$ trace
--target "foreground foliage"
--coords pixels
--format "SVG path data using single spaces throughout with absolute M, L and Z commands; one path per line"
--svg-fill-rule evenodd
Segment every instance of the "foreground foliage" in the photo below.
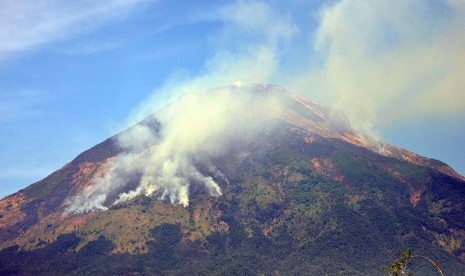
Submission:
M 388 276 L 400 276 L 402 275 L 413 276 L 413 273 L 407 271 L 407 267 L 408 267 L 412 259 L 415 258 L 423 259 L 431 263 L 438 273 L 440 275 L 444 276 L 444 275 L 441 269 L 438 264 L 438 263 L 427 257 L 422 255 L 413 255 L 412 250 L 408 250 L 404 252 L 400 252 L 397 254 L 400 258 L 396 260 L 391 264 L 390 263 L 387 267 L 387 272 Z

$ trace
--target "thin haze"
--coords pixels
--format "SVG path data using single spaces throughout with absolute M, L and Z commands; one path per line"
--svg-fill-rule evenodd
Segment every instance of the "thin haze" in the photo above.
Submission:
M 49 119 L 75 110 L 55 109 L 53 116 L 46 116 L 53 97 L 43 90 L 55 91 L 47 85 L 49 77 L 42 69 L 39 74 L 46 81 L 35 81 L 36 87 L 24 86 L 24 79 L 34 79 L 33 75 L 15 80 L 16 71 L 35 62 L 48 63 L 39 56 L 50 59 L 62 55 L 63 64 L 60 72 L 72 62 L 78 69 L 83 60 L 89 59 L 79 72 L 69 70 L 69 86 L 60 86 L 60 93 L 84 93 L 78 118 L 103 127 L 110 121 L 114 132 L 135 123 L 156 111 L 179 95 L 236 82 L 249 83 L 274 83 L 344 112 L 356 128 L 372 135 L 402 141 L 409 145 L 425 145 L 424 151 L 450 160 L 463 173 L 465 169 L 460 158 L 465 152 L 464 145 L 456 129 L 465 129 L 465 82 L 461 74 L 465 69 L 465 2 L 458 0 L 440 0 L 364 1 L 360 0 L 318 1 L 225 1 L 220 3 L 205 1 L 187 4 L 176 1 L 127 1 L 78 1 L 66 7 L 53 1 L 2 1 L 0 60 L 1 78 L 7 85 L 0 85 L 4 100 L 0 105 L 0 119 L 3 133 L 23 133 L 12 125 L 32 123 L 35 118 Z M 429 121 L 444 132 L 425 131 L 442 139 L 432 137 L 428 141 L 453 141 L 430 147 L 421 134 L 402 138 L 399 125 L 426 131 Z M 16 179 L 10 175 L 24 167 L 25 160 L 9 157 L 1 165 L 0 179 Z M 10 137 L 2 135 L 0 142 L 2 156 L 12 156 L 20 149 Z M 95 122 L 102 109 L 125 123 L 100 115 L 105 122 Z M 99 131 L 98 139 L 85 140 L 89 147 L 107 135 Z M 83 138 L 74 143 L 66 143 L 61 146 L 76 148 Z M 92 104 L 100 108 L 85 114 Z M 74 81 L 81 89 L 76 91 L 70 86 Z M 123 113 L 130 109 L 130 116 L 124 119 Z M 60 130 L 70 124 L 60 123 Z M 24 144 L 29 140 L 13 139 Z M 153 93 L 145 94 L 151 85 Z M 100 68 L 96 62 L 103 62 Z M 63 102 L 69 97 L 62 96 Z

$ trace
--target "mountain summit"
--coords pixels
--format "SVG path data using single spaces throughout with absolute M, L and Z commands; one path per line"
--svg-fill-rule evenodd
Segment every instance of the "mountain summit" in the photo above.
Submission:
M 352 129 L 344 116 L 273 85 L 243 85 L 237 84 L 184 95 L 138 124 L 82 153 L 64 167 L 38 182 L 0 201 L 0 274 L 7 274 L 198 274 L 236 275 L 259 274 L 290 274 L 325 275 L 380 274 L 379 269 L 400 250 L 411 248 L 437 259 L 446 274 L 459 275 L 465 267 L 465 201 L 465 179 L 444 163 L 369 138 Z M 413 268 L 427 276 L 432 269 L 421 264 Z

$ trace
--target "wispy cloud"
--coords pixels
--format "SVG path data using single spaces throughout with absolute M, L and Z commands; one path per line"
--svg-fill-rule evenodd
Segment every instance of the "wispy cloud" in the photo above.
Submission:
M 125 0 L 91 1 L 86 0 L 76 1 L 42 0 L 43 1 L 25 0 L 5 0 L 0 2 L 0 61 L 24 51 L 32 50 L 39 46 L 73 35 L 99 27 L 113 19 L 126 15 L 130 11 L 139 4 L 148 0 Z
M 83 56 L 91 55 L 102 52 L 116 49 L 121 46 L 121 43 L 117 42 L 105 41 L 88 41 L 88 42 L 76 44 L 77 45 L 68 46 L 59 50 L 57 50 L 61 53 L 69 55 L 85 55 Z

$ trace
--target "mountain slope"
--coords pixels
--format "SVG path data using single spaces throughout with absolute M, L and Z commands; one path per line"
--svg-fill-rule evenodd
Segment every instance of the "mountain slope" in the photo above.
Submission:
M 342 116 L 274 86 L 257 85 L 248 87 L 225 87 L 194 94 L 194 101 L 187 99 L 189 109 L 198 102 L 200 107 L 190 114 L 182 99 L 132 128 L 93 147 L 48 177 L 0 201 L 0 273 L 5 274 L 81 274 L 85 272 L 104 274 L 244 274 L 323 274 L 328 275 L 379 274 L 379 269 L 400 250 L 411 248 L 438 260 L 446 274 L 458 275 L 464 269 L 465 225 L 463 221 L 465 190 L 465 180 L 447 165 L 383 143 L 371 141 L 352 130 Z M 158 158 L 165 151 L 181 156 L 175 176 L 188 179 L 188 202 L 179 200 L 179 189 L 165 197 L 165 192 L 173 187 L 171 181 L 146 197 L 147 191 L 137 193 L 143 180 L 147 173 L 145 165 L 109 181 L 101 182 L 109 175 L 122 174 L 116 170 L 128 160 L 135 163 L 141 160 L 158 169 Z M 172 142 L 170 133 L 180 134 L 176 126 L 189 127 L 180 123 L 180 110 L 189 118 L 207 109 L 208 126 L 215 125 L 215 129 L 204 129 L 199 116 L 194 129 L 204 130 L 201 137 L 189 130 L 186 140 L 176 140 L 175 151 L 163 145 Z M 131 142 L 140 131 L 150 131 L 149 139 L 137 140 L 136 146 L 124 141 L 129 136 Z M 205 178 L 220 186 L 221 194 L 215 194 L 205 183 Z M 200 145 L 180 151 L 179 141 L 189 143 L 201 141 Z M 215 113 L 215 106 L 225 110 L 224 102 L 232 106 L 231 113 Z M 94 195 L 106 195 L 99 206 L 93 203 Z M 416 270 L 428 274 L 431 268 L 420 263 Z M 158 171 L 151 175 L 162 181 L 167 181 Z M 217 114 L 220 124 L 213 123 Z M 241 99 L 236 106 L 235 97 Z

